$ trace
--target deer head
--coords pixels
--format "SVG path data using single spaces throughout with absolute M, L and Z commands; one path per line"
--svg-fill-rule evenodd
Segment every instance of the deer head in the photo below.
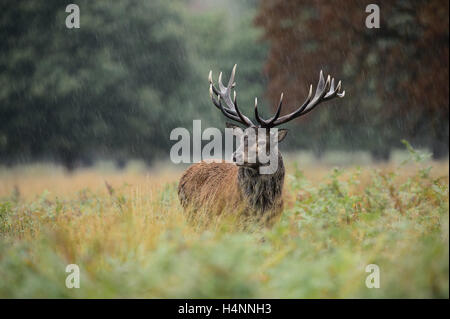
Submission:
M 318 83 L 314 96 L 313 95 L 313 88 L 310 84 L 308 96 L 301 106 L 291 113 L 280 117 L 283 99 L 283 92 L 281 95 L 275 115 L 266 120 L 261 118 L 258 112 L 258 103 L 256 97 L 254 111 L 257 124 L 256 125 L 246 116 L 241 113 L 238 107 L 236 91 L 233 92 L 233 99 L 231 99 L 231 91 L 235 86 L 234 79 L 237 65 L 234 65 L 231 75 L 226 87 L 222 82 L 222 72 L 220 72 L 218 80 L 218 88 L 215 87 L 212 78 L 212 70 L 209 74 L 210 90 L 210 95 L 213 103 L 227 118 L 244 125 L 246 131 L 237 130 L 237 134 L 240 141 L 238 149 L 233 154 L 233 161 L 239 165 L 255 169 L 268 163 L 261 161 L 261 153 L 270 156 L 278 156 L 278 149 L 277 144 L 283 140 L 287 133 L 287 129 L 273 130 L 271 129 L 288 122 L 298 117 L 305 115 L 311 111 L 322 102 L 338 97 L 344 97 L 345 91 L 340 92 L 341 88 L 341 80 L 335 87 L 335 80 L 328 75 L 326 82 L 321 70 Z M 227 123 L 227 127 L 236 128 L 241 127 Z M 256 154 L 255 158 L 251 158 L 250 154 Z M 226 106 L 223 105 L 223 100 Z

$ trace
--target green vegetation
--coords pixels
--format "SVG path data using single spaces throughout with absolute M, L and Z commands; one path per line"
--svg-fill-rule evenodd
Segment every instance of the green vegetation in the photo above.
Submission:
M 68 297 L 205 298 L 235 297 L 248 298 L 380 298 L 449 298 L 449 194 L 448 151 L 448 9 L 440 0 L 385 4 L 384 29 L 362 30 L 365 12 L 357 1 L 346 1 L 338 12 L 334 3 L 302 1 L 266 1 L 172 0 L 77 1 L 81 14 L 81 29 L 65 28 L 66 4 L 60 1 L 6 0 L 0 2 L 0 165 L 0 200 L 0 298 Z M 230 225 L 219 225 L 206 229 L 187 223 L 175 192 L 180 172 L 152 165 L 170 152 L 170 130 L 181 126 L 189 129 L 194 119 L 202 119 L 202 127 L 224 127 L 224 118 L 209 100 L 207 74 L 211 68 L 215 79 L 222 70 L 226 81 L 235 62 L 238 99 L 244 113 L 253 114 L 253 97 L 262 97 L 262 112 L 266 118 L 283 90 L 286 113 L 304 100 L 307 84 L 315 81 L 321 67 L 343 82 L 347 98 L 295 123 L 285 148 L 313 152 L 309 164 L 300 157 L 286 156 L 285 211 L 273 228 L 243 232 Z M 399 165 L 374 163 L 357 168 L 354 164 L 367 160 L 365 153 L 353 163 L 343 153 L 370 152 L 374 159 L 386 160 L 403 137 L 432 150 L 437 163 L 405 142 L 410 159 Z M 68 289 L 65 285 L 67 264 L 77 264 L 81 270 L 81 289 Z M 380 266 L 381 288 L 369 290 L 365 284 L 367 264 Z M 127 170 L 84 168 L 99 160 L 110 160 Z M 326 168 L 325 153 L 332 150 L 342 168 Z M 59 163 L 74 174 L 65 174 L 60 167 L 31 164 L 36 161 Z
M 223 115 L 210 103 L 207 76 L 210 68 L 216 80 L 221 70 L 226 80 L 233 65 L 238 64 L 236 79 L 239 104 L 246 115 L 252 116 L 255 95 L 259 98 L 263 115 L 268 117 L 274 112 L 280 93 L 284 92 L 284 112 L 291 111 L 305 99 L 309 82 L 315 84 L 320 68 L 342 81 L 347 96 L 342 100 L 321 106 L 320 111 L 288 125 L 296 132 L 296 138 L 287 140 L 284 148 L 313 150 L 318 157 L 329 150 L 370 151 L 375 159 L 386 160 L 402 138 L 408 138 L 414 145 L 431 148 L 436 159 L 446 158 L 448 150 L 448 5 L 439 0 L 410 2 L 394 1 L 383 9 L 384 29 L 377 30 L 364 29 L 365 12 L 358 1 L 345 1 L 337 12 L 333 3 L 302 1 L 206 0 L 98 1 L 80 0 L 80 29 L 66 29 L 66 3 L 56 0 L 2 0 L 0 6 L 0 163 L 8 165 L 38 161 L 56 162 L 70 169 L 90 165 L 97 160 L 113 159 L 120 168 L 130 159 L 144 160 L 148 165 L 166 155 L 172 143 L 169 138 L 171 129 L 182 126 L 190 129 L 193 119 L 201 119 L 204 126 L 224 127 Z
M 234 64 L 238 62 L 240 70 L 240 101 L 251 102 L 256 94 L 261 96 L 263 92 L 262 70 L 266 52 L 264 44 L 258 41 L 260 34 L 251 24 L 256 9 L 245 2 L 234 3 L 232 17 L 227 6 L 223 5 L 207 9 L 205 3 L 198 9 L 192 8 L 188 1 L 77 1 L 80 8 L 80 29 L 67 29 L 65 25 L 65 4 L 54 0 L 41 2 L 25 0 L 21 1 L 7 1 L 0 3 L 0 70 L 0 162 L 8 164 L 38 160 L 61 162 L 69 171 L 78 166 L 87 166 L 97 159 L 109 158 L 121 165 L 129 159 L 142 159 L 148 163 L 165 155 L 172 144 L 169 138 L 171 129 L 181 126 L 191 128 L 193 119 L 202 119 L 206 125 L 224 126 L 220 114 L 212 105 L 209 97 L 207 75 L 211 68 L 217 77 L 219 70 L 229 72 Z
M 30 172 L 21 177 L 8 178 L 8 172 L 0 175 L 6 185 L 17 185 L 6 190 L 0 187 L 0 297 L 64 297 L 71 298 L 118 297 L 219 298 L 224 297 L 341 298 L 355 297 L 366 298 L 449 298 L 449 210 L 448 163 L 433 162 L 433 169 L 425 155 L 410 148 L 412 162 L 402 163 L 399 167 L 359 168 L 333 169 L 318 182 L 306 177 L 307 173 L 289 164 L 286 185 L 286 208 L 280 221 L 270 230 L 262 229 L 252 233 L 233 231 L 232 225 L 201 231 L 187 224 L 178 202 L 176 189 L 178 174 L 166 175 L 159 178 L 138 176 L 128 173 L 120 179 L 89 172 L 79 172 L 71 176 L 40 176 Z M 74 263 L 80 266 L 81 272 L 81 289 L 65 288 L 65 266 Z M 365 285 L 367 264 L 378 264 L 381 274 L 381 288 L 368 290 Z M 36 181 L 39 186 L 51 184 L 68 193 L 43 192 L 37 197 L 31 189 Z M 102 178 L 109 179 L 105 186 Z

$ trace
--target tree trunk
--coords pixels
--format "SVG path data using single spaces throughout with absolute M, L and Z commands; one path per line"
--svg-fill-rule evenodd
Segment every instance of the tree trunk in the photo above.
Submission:
M 116 159 L 116 166 L 119 170 L 123 170 L 126 166 L 127 162 L 126 159 L 122 158 L 118 158 L 120 159 Z
M 74 152 L 66 150 L 62 150 L 61 152 L 60 150 L 60 156 L 61 162 L 64 167 L 68 173 L 73 173 L 73 172 L 75 168 L 76 161 L 76 157 Z
M 440 160 L 444 158 L 448 155 L 449 151 L 448 144 L 446 146 L 446 143 L 436 140 L 433 140 L 432 145 L 432 151 L 433 159 L 436 160 Z
M 377 149 L 371 150 L 371 155 L 373 160 L 376 161 L 386 162 L 390 160 L 390 149 L 388 148 L 384 148 L 380 149 Z

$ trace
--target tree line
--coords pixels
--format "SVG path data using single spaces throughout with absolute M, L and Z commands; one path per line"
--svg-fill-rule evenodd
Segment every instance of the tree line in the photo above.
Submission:
M 448 154 L 449 127 L 449 66 L 449 3 L 437 0 L 388 1 L 380 4 L 380 28 L 368 28 L 364 25 L 368 14 L 365 9 L 372 2 L 355 0 L 343 1 L 295 1 L 269 0 L 261 2 L 255 23 L 264 29 L 264 36 L 271 44 L 266 69 L 270 79 L 267 96 L 275 103 L 283 90 L 287 103 L 293 105 L 302 102 L 306 95 L 308 82 L 316 78 L 319 69 L 323 69 L 342 80 L 346 93 L 345 102 L 339 101 L 340 106 L 323 108 L 298 124 L 304 128 L 304 134 L 314 136 L 315 149 L 319 155 L 323 149 L 331 148 L 358 149 L 369 150 L 376 159 L 388 159 L 391 149 L 399 146 L 402 138 L 408 139 L 418 146 L 430 148 L 435 158 L 440 158 Z
M 340 10 L 334 10 L 338 2 L 280 1 L 254 1 L 213 2 L 213 8 L 208 7 L 208 1 L 135 1 L 78 1 L 81 22 L 79 29 L 66 29 L 66 3 L 59 1 L 6 0 L 0 3 L 0 162 L 9 165 L 36 160 L 57 161 L 70 170 L 80 165 L 88 165 L 98 158 L 112 158 L 121 166 L 130 158 L 144 159 L 148 163 L 167 155 L 172 144 L 169 138 L 170 130 L 180 126 L 191 128 L 193 119 L 202 119 L 202 126 L 224 127 L 224 120 L 209 100 L 207 74 L 211 68 L 217 77 L 220 70 L 227 77 L 234 63 L 238 63 L 237 88 L 243 111 L 252 115 L 254 96 L 266 97 L 262 112 L 272 111 L 281 91 L 285 92 L 286 105 L 293 107 L 304 100 L 308 83 L 316 80 L 320 69 L 342 78 L 347 94 L 345 105 L 324 107 L 312 116 L 292 124 L 299 133 L 286 145 L 291 148 L 313 149 L 319 156 L 325 149 L 367 149 L 376 157 L 382 158 L 405 137 L 419 144 L 430 145 L 438 158 L 448 150 L 448 111 L 448 17 L 443 16 L 449 5 L 435 1 L 397 1 L 384 5 L 380 29 L 376 31 L 362 30 L 365 13 L 358 1 L 339 2 Z

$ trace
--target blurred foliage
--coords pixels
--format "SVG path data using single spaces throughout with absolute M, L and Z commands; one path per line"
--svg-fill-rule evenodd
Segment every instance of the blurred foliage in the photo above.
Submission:
M 281 91 L 285 92 L 285 105 L 292 108 L 305 98 L 307 83 L 316 81 L 320 68 L 342 80 L 347 93 L 345 99 L 329 103 L 303 120 L 291 124 L 292 133 L 283 147 L 312 149 L 320 156 L 325 149 L 370 150 L 375 158 L 388 158 L 390 148 L 400 146 L 401 138 L 407 138 L 416 145 L 429 146 L 437 157 L 444 155 L 448 150 L 448 3 L 415 1 L 383 3 L 380 30 L 364 28 L 365 2 L 248 0 L 244 1 L 193 0 L 155 1 L 122 0 L 118 1 L 80 1 L 81 29 L 66 29 L 66 4 L 59 1 L 7 0 L 0 3 L 0 162 L 8 164 L 38 160 L 58 161 L 69 169 L 104 158 L 112 158 L 122 167 L 128 159 L 143 159 L 149 164 L 156 158 L 166 157 L 173 142 L 169 140 L 170 130 L 181 126 L 191 129 L 192 119 L 202 119 L 204 126 L 224 127 L 225 119 L 211 103 L 208 92 L 207 74 L 212 69 L 214 80 L 222 70 L 226 81 L 234 64 L 239 64 L 236 78 L 239 103 L 246 114 L 253 114 L 254 97 L 263 97 L 267 85 L 269 99 L 260 99 L 263 115 L 268 117 Z
M 60 1 L 3 1 L 0 6 L 0 37 L 2 44 L 0 51 L 0 161 L 13 163 L 19 160 L 41 159 L 61 161 L 69 170 L 80 164 L 88 164 L 98 157 L 112 157 L 121 165 L 128 158 L 141 158 L 150 163 L 154 158 L 166 155 L 172 143 L 169 139 L 171 129 L 180 126 L 191 128 L 192 119 L 200 118 L 208 124 L 223 125 L 218 113 L 210 104 L 207 77 L 209 69 L 228 71 L 237 62 L 242 68 L 242 74 L 249 77 L 241 82 L 249 89 L 242 96 L 244 100 L 250 95 L 261 94 L 262 86 L 259 75 L 266 52 L 263 46 L 254 45 L 260 35 L 251 25 L 254 12 L 248 2 L 240 3 L 234 11 L 240 13 L 228 21 L 222 17 L 231 15 L 226 6 L 211 10 L 195 10 L 193 1 L 79 1 L 81 29 L 67 29 L 65 25 L 65 4 Z
M 112 181 L 100 190 L 90 186 L 88 179 L 78 183 L 85 188 L 63 195 L 56 195 L 46 191 L 27 200 L 18 190 L 11 195 L 1 194 L 0 203 L 0 298 L 290 298 L 449 298 L 449 203 L 448 174 L 440 177 L 441 170 L 434 168 L 431 175 L 425 156 L 408 145 L 411 155 L 409 165 L 396 167 L 332 169 L 323 180 L 312 182 L 300 169 L 288 170 L 286 189 L 286 207 L 281 219 L 272 229 L 262 229 L 244 233 L 227 226 L 201 230 L 187 222 L 178 202 L 175 183 L 148 179 L 145 183 L 122 184 Z M 81 267 L 80 289 L 65 288 L 66 266 L 74 263 Z M 380 268 L 380 289 L 368 289 L 365 285 L 367 264 L 377 264 Z M 62 189 L 73 188 L 73 180 L 66 177 L 60 184 Z M 127 175 L 125 181 L 133 181 L 133 176 Z M 41 179 L 50 178 L 44 174 Z
M 185 48 L 182 31 L 183 21 L 177 8 L 162 1 L 142 2 L 138 1 L 106 2 L 80 1 L 82 28 L 70 30 L 65 27 L 65 5 L 59 1 L 2 1 L 0 36 L 2 43 L 0 66 L 2 70 L 0 77 L 2 106 L 0 110 L 2 121 L 0 135 L 6 136 L 6 142 L 0 150 L 1 157 L 11 160 L 21 157 L 37 158 L 51 154 L 68 168 L 72 168 L 76 160 L 89 159 L 92 153 L 113 155 L 134 154 L 151 160 L 158 148 L 153 150 L 146 145 L 164 145 L 165 135 L 164 126 L 173 123 L 173 117 L 165 116 L 166 111 L 179 103 L 182 96 L 178 88 L 191 69 L 184 57 Z M 160 121 L 161 117 L 166 119 L 165 124 Z M 177 94 L 169 95 L 176 90 Z M 151 15 L 144 14 L 151 11 Z
M 437 0 L 429 1 L 425 0 L 391 1 L 380 4 L 380 29 L 369 29 L 365 27 L 366 7 L 372 1 L 300 1 L 266 0 L 262 2 L 255 23 L 265 29 L 265 37 L 270 43 L 270 51 L 266 69 L 270 77 L 268 96 L 274 103 L 278 100 L 280 92 L 284 91 L 287 104 L 293 108 L 306 98 L 309 83 L 315 84 L 321 69 L 342 81 L 347 94 L 345 99 L 332 102 L 298 122 L 305 134 L 314 138 L 297 140 L 299 145 L 309 148 L 316 148 L 319 155 L 324 148 L 344 148 L 370 150 L 375 158 L 387 159 L 391 148 L 400 146 L 400 138 L 407 138 L 417 145 L 425 145 L 431 148 L 436 159 L 448 154 L 449 76 L 449 3 Z

